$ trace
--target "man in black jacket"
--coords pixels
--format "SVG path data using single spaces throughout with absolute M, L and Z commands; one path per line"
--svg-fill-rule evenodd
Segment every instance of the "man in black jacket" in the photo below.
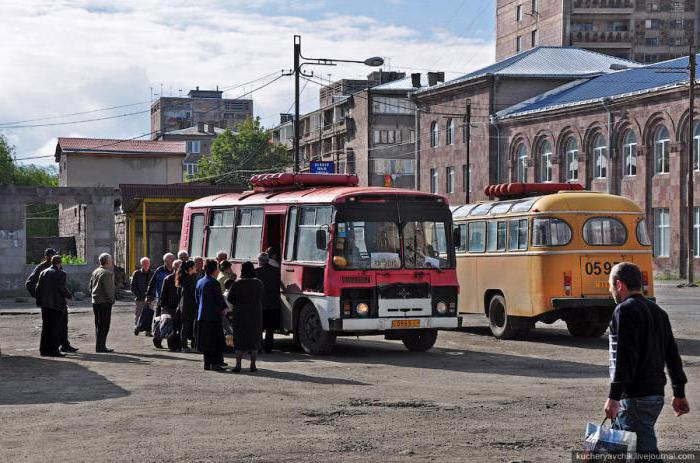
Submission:
M 42 312 L 42 328 L 40 344 L 40 352 L 41 356 L 58 357 L 63 357 L 59 350 L 63 313 L 67 311 L 66 299 L 72 298 L 71 293 L 65 288 L 66 274 L 61 268 L 61 255 L 54 255 L 51 259 L 51 265 L 40 273 L 35 289 L 36 301 Z
M 682 363 L 667 314 L 658 306 L 644 297 L 642 293 L 642 273 L 635 264 L 624 262 L 616 265 L 612 268 L 609 279 L 610 291 L 617 304 L 610 326 L 610 356 L 609 365 L 611 381 L 609 395 L 604 407 L 607 418 L 614 419 L 615 428 L 635 432 L 637 436 L 637 452 L 643 454 L 658 454 L 657 442 L 654 427 L 664 403 L 664 388 L 666 381 L 664 366 L 668 369 L 673 391 L 672 406 L 677 417 L 689 412 L 689 405 L 685 395 L 685 386 L 687 379 L 682 367 Z
M 41 272 L 51 266 L 51 260 L 53 256 L 57 254 L 56 250 L 52 248 L 46 248 L 44 255 L 44 261 L 37 265 L 24 284 L 26 288 L 32 297 L 36 298 L 36 286 Z M 59 322 L 59 335 L 60 350 L 63 352 L 76 352 L 79 350 L 71 346 L 68 337 L 68 314 L 67 310 L 61 312 L 61 318 Z
M 142 257 L 140 261 L 141 267 L 132 274 L 130 285 L 131 292 L 135 297 L 135 309 L 134 313 L 135 319 L 134 324 L 135 322 L 134 334 L 138 335 L 140 331 L 138 326 L 142 311 L 148 304 L 146 301 L 148 285 L 153 275 L 153 272 L 150 268 L 150 259 L 147 257 Z M 151 335 L 150 331 L 146 331 L 147 336 Z
M 269 262 L 269 255 L 264 252 L 259 254 L 258 258 L 259 266 L 255 272 L 258 279 L 262 281 L 264 288 L 262 301 L 263 317 L 263 322 L 262 326 L 265 332 L 264 341 L 264 350 L 268 353 L 272 351 L 274 340 L 274 331 L 279 328 L 280 320 L 280 311 L 281 307 L 280 290 L 281 282 L 280 269 L 272 266 Z

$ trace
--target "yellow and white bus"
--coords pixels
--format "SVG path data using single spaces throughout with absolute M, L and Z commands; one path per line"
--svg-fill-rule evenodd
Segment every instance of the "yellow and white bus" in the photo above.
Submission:
M 621 261 L 635 262 L 643 271 L 645 295 L 652 296 L 652 251 L 643 212 L 635 203 L 624 197 L 587 191 L 560 191 L 531 197 L 510 198 L 474 204 L 452 207 L 457 247 L 457 271 L 460 288 L 458 307 L 461 314 L 486 314 L 493 335 L 499 338 L 511 338 L 534 327 L 536 322 L 552 323 L 560 319 L 566 322 L 569 332 L 575 337 L 598 337 L 605 333 L 615 304 L 608 291 L 608 276 L 613 265 Z

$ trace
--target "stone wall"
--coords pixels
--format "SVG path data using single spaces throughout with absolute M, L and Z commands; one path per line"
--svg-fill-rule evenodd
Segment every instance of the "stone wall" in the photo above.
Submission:
M 114 241 L 114 205 L 115 193 L 112 188 L 92 187 L 81 188 L 0 186 L 0 260 L 3 264 L 0 268 L 0 297 L 18 295 L 25 295 L 24 282 L 34 267 L 26 264 L 27 252 L 27 242 L 25 230 L 26 215 L 25 210 L 26 204 L 59 204 L 59 235 L 64 236 L 76 236 L 76 221 L 69 221 L 67 217 L 72 209 L 79 205 L 83 208 L 84 221 L 80 222 L 81 231 L 77 234 L 83 242 L 83 256 L 88 264 L 65 267 L 72 285 L 84 288 L 92 268 L 96 266 L 97 258 L 101 252 L 113 253 Z M 81 216 L 80 211 L 77 215 L 73 212 L 75 217 Z

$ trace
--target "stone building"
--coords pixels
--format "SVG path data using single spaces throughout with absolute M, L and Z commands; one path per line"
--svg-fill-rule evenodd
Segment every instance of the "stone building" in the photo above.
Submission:
M 200 122 L 195 126 L 159 134 L 158 140 L 175 141 L 184 141 L 186 148 L 186 155 L 183 161 L 183 179 L 187 179 L 188 176 L 194 176 L 197 172 L 197 162 L 203 157 L 210 155 L 212 143 L 217 136 L 225 132 L 225 129 L 216 127 L 212 124 L 207 124 Z
M 417 184 L 418 189 L 446 195 L 451 204 L 462 204 L 468 200 L 484 199 L 483 190 L 486 185 L 507 179 L 505 168 L 498 160 L 505 158 L 501 145 L 495 142 L 502 136 L 500 126 L 490 120 L 500 111 L 571 82 L 588 79 L 611 72 L 610 66 L 636 66 L 636 63 L 581 49 L 554 47 L 538 47 L 495 64 L 472 72 L 457 79 L 420 89 L 412 95 L 417 107 L 419 132 L 416 144 Z M 469 138 L 470 169 L 467 169 L 467 138 Z
M 698 36 L 700 16 L 700 3 L 696 0 L 497 0 L 496 29 L 496 60 L 499 61 L 507 57 L 540 45 L 574 46 L 641 62 L 651 63 L 681 56 L 688 53 L 688 45 Z
M 198 86 L 195 90 L 190 90 L 187 97 L 161 97 L 151 104 L 151 139 L 158 139 L 164 133 L 196 126 L 200 123 L 210 124 L 220 128 L 235 128 L 248 117 L 253 118 L 253 99 L 235 99 L 223 98 L 223 90 L 200 90 Z
M 59 137 L 54 157 L 59 166 L 59 187 L 79 187 L 106 186 L 117 188 L 122 183 L 165 184 L 182 182 L 183 176 L 183 161 L 185 157 L 185 142 L 175 141 L 121 140 Z
M 688 65 L 687 57 L 674 60 L 640 68 L 623 70 L 582 81 L 573 82 L 498 112 L 493 119 L 500 130 L 498 149 L 501 153 L 501 181 L 524 181 L 531 182 L 568 181 L 579 182 L 589 189 L 620 194 L 632 199 L 646 211 L 649 231 L 653 238 L 656 268 L 677 275 L 684 266 L 688 243 L 684 242 L 686 225 L 684 204 L 688 157 L 687 134 L 689 129 L 687 75 L 674 69 L 682 69 Z M 697 157 L 700 144 L 700 126 L 697 120 L 692 127 L 694 136 L 693 149 L 695 158 L 694 251 L 696 257 L 700 257 L 700 193 Z M 694 264 L 700 270 L 697 260 Z

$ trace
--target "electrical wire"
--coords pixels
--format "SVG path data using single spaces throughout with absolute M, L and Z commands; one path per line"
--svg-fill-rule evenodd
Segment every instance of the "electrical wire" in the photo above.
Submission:
M 135 106 L 149 103 L 149 101 L 145 101 L 141 102 L 127 104 L 85 111 L 71 113 L 67 113 L 51 116 L 47 116 L 36 118 L 23 120 L 13 121 L 0 122 L 0 127 L 13 124 L 21 124 L 29 122 L 33 122 L 52 119 L 56 119 L 66 117 L 105 111 L 122 108 Z

